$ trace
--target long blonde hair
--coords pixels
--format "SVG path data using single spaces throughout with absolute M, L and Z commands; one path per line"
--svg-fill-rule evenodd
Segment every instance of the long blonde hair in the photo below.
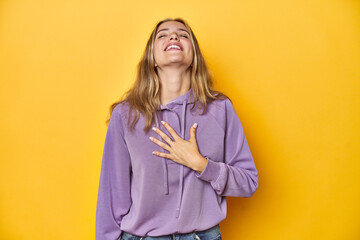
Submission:
M 132 130 L 139 118 L 140 113 L 146 117 L 146 124 L 144 128 L 144 132 L 148 132 L 154 119 L 156 111 L 160 108 L 160 80 L 154 65 L 155 63 L 153 52 L 153 48 L 158 27 L 163 23 L 169 21 L 177 21 L 184 24 L 187 30 L 189 31 L 194 53 L 191 74 L 191 86 L 194 99 L 193 110 L 198 100 L 201 104 L 203 109 L 202 115 L 206 112 L 206 104 L 217 99 L 224 99 L 228 97 L 226 95 L 213 89 L 213 81 L 204 58 L 200 50 L 197 39 L 187 22 L 181 18 L 167 18 L 158 22 L 153 30 L 149 39 L 142 57 L 137 66 L 137 73 L 136 80 L 131 88 L 124 94 L 122 99 L 114 103 L 110 107 L 110 116 L 105 123 L 108 124 L 112 113 L 115 107 L 122 102 L 126 102 L 129 106 L 130 111 L 128 117 L 128 125 L 130 130 Z M 131 113 L 135 110 L 136 114 L 135 117 L 130 126 Z

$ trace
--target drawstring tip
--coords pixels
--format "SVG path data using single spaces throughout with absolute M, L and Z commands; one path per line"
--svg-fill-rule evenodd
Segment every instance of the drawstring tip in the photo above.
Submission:
M 169 189 L 168 184 L 165 183 L 164 186 L 164 194 L 167 195 L 169 194 Z
M 176 218 L 179 218 L 180 209 L 178 208 L 177 207 L 176 214 Z

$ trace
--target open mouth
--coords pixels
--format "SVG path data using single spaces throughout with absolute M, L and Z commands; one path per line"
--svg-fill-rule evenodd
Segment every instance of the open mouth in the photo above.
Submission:
M 169 46 L 164 50 L 167 51 L 182 51 L 182 48 L 179 46 L 175 44 L 173 44 Z

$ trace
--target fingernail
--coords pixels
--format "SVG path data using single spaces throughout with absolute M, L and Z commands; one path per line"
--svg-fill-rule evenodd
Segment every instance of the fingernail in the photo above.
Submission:
M 153 140 L 153 137 L 149 137 L 150 140 Z
M 156 131 L 156 128 L 154 127 L 152 127 L 152 130 Z
M 165 122 L 163 121 L 160 122 L 163 124 L 165 124 Z
M 197 123 L 196 123 L 192 126 L 195 128 L 197 128 Z

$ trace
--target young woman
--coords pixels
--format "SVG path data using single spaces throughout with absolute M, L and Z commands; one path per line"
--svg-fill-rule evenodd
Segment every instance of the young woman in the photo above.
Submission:
M 114 103 L 110 109 L 110 117 L 104 147 L 98 194 L 96 217 L 96 240 L 137 239 L 189 239 L 213 240 L 221 239 L 219 224 L 226 216 L 226 196 L 251 197 L 258 188 L 258 174 L 241 123 L 229 98 L 212 88 L 212 80 L 195 36 L 188 24 L 180 18 L 163 20 L 157 23 L 147 43 L 144 54 L 138 65 L 137 79 L 122 101 Z

